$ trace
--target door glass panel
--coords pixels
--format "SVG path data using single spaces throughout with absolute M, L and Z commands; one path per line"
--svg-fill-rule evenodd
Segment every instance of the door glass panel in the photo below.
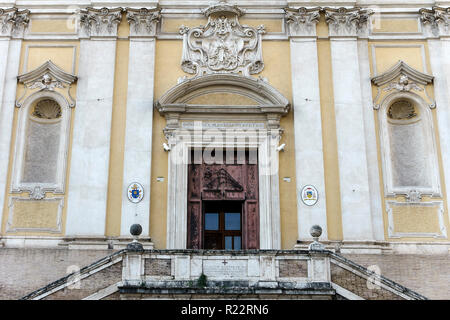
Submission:
M 241 228 L 241 222 L 240 213 L 231 213 L 227 212 L 226 214 L 225 212 L 225 230 L 240 230 Z
M 218 230 L 219 228 L 219 214 L 217 213 L 205 213 L 205 230 Z
M 234 237 L 230 236 L 225 236 L 225 248 L 226 250 L 230 250 L 233 249 L 232 246 L 232 238 Z
M 240 250 L 241 248 L 241 237 L 239 236 L 235 236 L 234 239 L 234 249 L 236 250 Z

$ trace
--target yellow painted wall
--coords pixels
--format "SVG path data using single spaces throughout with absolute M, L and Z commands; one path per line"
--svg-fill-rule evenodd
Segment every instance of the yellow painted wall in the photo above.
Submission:
M 166 140 L 163 133 L 165 125 L 165 119 L 154 109 L 153 121 L 152 154 L 152 161 L 150 213 L 150 235 L 154 244 L 155 248 L 163 249 L 166 245 L 166 232 L 167 228 L 166 219 L 167 204 L 168 154 L 160 147 Z M 187 75 L 179 67 L 181 59 L 182 42 L 171 40 L 157 40 L 156 45 L 155 65 L 154 96 L 155 102 L 168 90 L 177 84 L 177 78 Z M 157 181 L 158 176 L 165 179 L 161 182 Z
M 330 43 L 328 37 L 328 27 L 322 14 L 317 26 L 320 94 L 322 121 L 328 236 L 330 240 L 343 240 L 340 197 L 339 172 Z M 129 25 L 124 15 L 118 30 L 112 121 L 108 196 L 105 234 L 112 237 L 119 236 L 121 216 L 125 125 L 128 82 L 129 34 Z M 296 191 L 293 111 L 280 121 L 284 132 L 280 143 L 286 143 L 285 151 L 279 153 L 280 161 L 279 171 L 282 249 L 291 249 L 296 243 L 298 229 Z M 152 167 L 151 182 L 150 234 L 156 248 L 166 248 L 166 229 L 168 154 L 159 147 L 166 141 L 163 132 L 166 120 L 154 110 Z M 422 72 L 433 73 L 430 66 L 426 41 L 373 41 L 368 42 L 372 75 L 381 74 L 394 65 L 399 59 Z M 20 73 L 32 70 L 50 59 L 67 72 L 77 74 L 78 65 L 79 41 L 24 41 L 22 47 Z M 156 40 L 154 101 L 177 84 L 178 77 L 191 76 L 183 72 L 180 67 L 182 40 Z M 263 41 L 263 50 L 265 68 L 258 76 L 264 77 L 287 98 L 292 102 L 292 90 L 289 41 Z M 372 32 L 377 33 L 394 32 L 418 32 L 417 20 L 383 17 Z M 63 33 L 73 32 L 73 28 L 64 24 L 65 20 L 44 20 L 34 19 L 31 24 L 31 33 L 50 33 L 56 30 Z M 162 19 L 162 32 L 177 32 L 182 24 L 192 27 L 206 24 L 207 19 Z M 4 234 L 8 216 L 9 190 L 16 135 L 18 110 L 15 108 L 8 181 L 7 198 L 3 210 L 3 223 L 0 230 Z M 405 209 L 398 211 L 398 227 L 403 230 L 416 228 L 411 221 L 420 221 L 419 213 L 411 208 Z M 414 238 L 388 239 L 388 228 L 380 153 L 378 153 L 379 171 L 386 239 L 392 241 L 437 241 L 433 239 Z M 65 205 L 63 211 L 63 232 L 59 234 L 37 233 L 29 232 L 15 234 L 60 236 L 64 234 L 74 116 L 76 112 L 76 106 L 72 111 L 72 117 L 66 185 Z M 282 19 L 255 20 L 242 18 L 240 23 L 256 26 L 264 23 L 267 32 L 282 32 Z M 436 111 L 432 110 L 440 171 L 443 172 L 436 115 Z M 34 214 L 52 215 L 45 207 L 29 203 Z M 227 95 L 212 94 L 208 103 L 223 104 Z M 380 150 L 378 115 L 374 110 L 378 150 Z M 436 200 L 444 200 L 446 228 L 450 230 L 446 200 L 442 198 Z M 20 219 L 18 214 L 16 224 L 29 224 L 31 220 Z M 18 98 L 24 93 L 23 86 L 19 85 L 17 93 Z M 441 188 L 444 195 L 446 187 L 441 173 Z M 26 204 L 20 203 L 20 212 L 27 212 Z M 427 87 L 428 94 L 433 98 L 433 85 Z M 71 90 L 72 97 L 76 97 L 76 84 Z M 436 226 L 423 223 L 430 230 Z M 247 104 L 244 98 L 236 104 Z M 407 220 L 408 214 L 416 219 Z M 28 194 L 24 193 L 15 196 L 24 197 Z M 283 178 L 291 178 L 289 183 Z M 373 96 L 377 93 L 373 87 Z
M 116 55 L 113 103 L 112 110 L 111 136 L 108 191 L 105 234 L 107 236 L 119 236 L 121 227 L 122 195 L 124 155 L 126 120 L 127 91 L 128 89 L 128 70 L 129 44 L 129 40 L 117 40 Z
M 376 19 L 372 19 L 372 33 L 413 33 L 419 32 L 419 23 L 418 19 L 402 18 L 392 18 L 386 15 L 382 15 L 380 19 Z
M 297 210 L 296 178 L 295 163 L 294 119 L 294 118 L 292 108 L 287 116 L 283 117 L 279 123 L 284 130 L 280 144 L 286 143 L 286 147 L 284 151 L 279 153 L 279 179 L 280 201 L 281 237 L 281 249 L 292 249 L 295 244 L 298 237 Z M 260 75 L 268 79 L 269 83 L 278 90 L 292 103 L 292 90 L 289 41 L 265 41 L 263 44 L 263 58 L 266 65 Z M 291 182 L 287 182 L 282 179 L 286 177 L 291 178 Z
M 44 42 L 30 41 L 23 41 L 22 46 L 19 70 L 20 74 L 31 71 L 42 64 L 47 60 L 51 60 L 65 71 L 71 73 L 73 69 L 77 75 L 78 61 L 79 43 L 75 41 L 48 41 Z M 40 235 L 51 236 L 60 236 L 64 235 L 65 230 L 67 195 L 70 165 L 74 114 L 76 108 L 71 109 L 71 120 L 67 164 L 66 179 L 64 201 L 64 205 L 62 215 L 62 233 L 34 232 L 20 232 L 6 233 L 6 226 L 9 214 L 9 203 L 11 197 L 25 197 L 29 194 L 25 192 L 18 194 L 10 194 L 11 178 L 12 172 L 18 120 L 18 109 L 14 107 L 13 129 L 10 150 L 10 155 L 7 182 L 7 187 L 5 191 L 5 203 L 2 211 L 3 217 L 1 229 L 2 234 L 11 235 L 23 235 L 36 236 Z M 25 225 L 30 226 L 31 221 L 36 221 L 27 216 L 19 214 L 27 211 L 27 207 L 37 216 L 41 216 L 45 217 L 54 214 L 54 209 L 47 206 L 49 205 L 36 206 L 34 202 L 24 203 L 20 202 L 19 207 L 18 216 L 13 218 L 15 225 Z M 27 91 L 24 97 L 24 85 L 19 84 L 17 90 L 16 99 L 25 98 L 37 91 L 36 89 Z M 76 97 L 76 84 L 73 84 L 70 92 L 72 97 Z M 67 89 L 55 89 L 67 98 Z M 54 195 L 51 193 L 47 193 L 47 197 L 61 197 L 61 195 Z
M 76 33 L 76 24 L 74 23 L 74 19 L 70 19 L 70 16 L 67 16 L 67 19 L 60 18 L 58 19 L 34 19 L 32 18 L 29 25 L 30 33 L 50 34 L 59 33 Z

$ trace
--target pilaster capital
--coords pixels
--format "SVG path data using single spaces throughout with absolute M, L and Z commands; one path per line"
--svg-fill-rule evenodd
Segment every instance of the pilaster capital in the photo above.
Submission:
M 130 8 L 126 8 L 126 16 L 127 20 L 130 25 L 130 37 L 153 37 L 156 35 L 156 31 L 157 25 L 161 18 L 160 8 L 156 7 L 154 8 L 142 8 L 138 9 Z
M 0 8 L 0 36 L 3 36 L 17 38 L 23 38 L 24 32 L 28 26 L 29 21 L 29 17 L 30 11 L 28 10 L 20 10 L 16 7 L 4 9 Z
M 285 8 L 285 18 L 288 28 L 290 37 L 307 37 L 316 36 L 316 25 L 319 21 L 320 17 L 320 13 L 321 7 L 311 8 L 299 7 L 301 8 Z
M 80 38 L 101 37 L 117 37 L 117 30 L 122 18 L 122 13 L 123 9 L 119 7 L 111 9 L 104 7 L 100 9 L 89 7 L 88 8 L 80 10 L 79 16 L 80 32 Z
M 420 15 L 420 19 L 427 35 L 430 36 L 450 36 L 450 7 L 446 8 L 438 7 L 434 7 L 430 10 L 425 8 L 419 10 Z
M 337 8 L 332 8 L 326 7 L 324 9 L 326 22 L 329 24 L 329 36 L 345 36 L 356 37 L 362 35 L 368 34 L 368 23 L 373 12 L 372 10 L 359 8 L 360 7 L 348 8 L 343 7 Z

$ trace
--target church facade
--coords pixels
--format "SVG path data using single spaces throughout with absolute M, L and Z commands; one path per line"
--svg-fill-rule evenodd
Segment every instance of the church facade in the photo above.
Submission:
M 332 254 L 345 255 L 431 298 L 449 298 L 448 283 L 438 275 L 448 273 L 449 238 L 450 138 L 450 1 L 423 1 L 419 4 L 379 1 L 348 1 L 344 3 L 325 1 L 174 1 L 76 1 L 4 0 L 0 2 L 0 230 L 0 252 L 6 261 L 25 258 L 30 269 L 40 260 L 77 252 L 80 268 L 97 258 L 125 248 L 132 238 L 129 227 L 137 223 L 143 228 L 138 240 L 148 252 L 158 251 L 158 259 L 173 261 L 172 274 L 179 260 L 165 256 L 174 251 L 231 250 L 286 253 L 286 261 L 295 260 L 295 250 L 303 254 L 313 239 L 311 226 L 321 226 L 320 243 Z M 13 286 L 6 278 L 19 273 L 13 265 L 2 266 L 4 291 Z M 25 287 L 13 297 L 19 298 L 55 279 L 48 275 L 34 287 Z M 56 271 L 63 278 L 68 264 L 53 262 Z M 274 273 L 294 265 L 277 262 Z M 187 278 L 194 277 L 192 264 Z M 333 255 L 325 259 L 342 262 Z M 250 256 L 244 267 L 250 269 Z

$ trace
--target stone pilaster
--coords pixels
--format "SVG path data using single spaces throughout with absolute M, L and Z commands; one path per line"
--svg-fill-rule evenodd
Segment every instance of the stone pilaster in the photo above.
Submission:
M 296 9 L 286 8 L 286 22 L 289 28 L 291 55 L 291 66 L 293 95 L 296 171 L 298 238 L 302 240 L 310 238 L 309 231 L 312 225 L 317 224 L 322 226 L 324 231 L 324 238 L 327 238 L 327 222 L 323 156 L 321 110 L 319 84 L 316 27 L 320 17 L 320 8 L 302 8 Z M 305 185 L 314 185 L 319 193 L 319 201 L 313 206 L 308 206 L 302 202 L 301 191 Z
M 359 60 L 358 40 L 357 36 L 366 33 L 370 11 L 357 8 L 340 8 L 336 9 L 330 8 L 325 8 L 326 21 L 329 25 L 329 32 L 331 43 L 331 48 L 334 94 L 334 100 L 336 119 L 336 127 L 340 183 L 341 205 L 344 240 L 374 240 L 371 206 L 371 195 L 367 153 L 364 108 L 368 107 L 363 102 L 363 87 L 361 83 L 361 72 Z
M 29 19 L 29 10 L 20 10 L 16 8 L 9 8 L 7 9 L 0 9 L 0 62 L 0 100 L 0 227 L 2 224 L 2 216 L 1 211 L 4 205 L 6 185 L 10 151 L 14 110 L 17 86 L 17 77 L 19 73 L 21 51 L 23 35 L 28 25 Z
M 80 11 L 80 35 L 79 79 L 77 89 L 77 107 L 75 111 L 73 134 L 71 163 L 69 183 L 66 234 L 73 236 L 82 235 L 103 236 L 105 232 L 109 171 L 111 129 L 116 53 L 117 28 L 121 20 L 122 8 L 110 9 L 104 8 L 100 9 L 88 8 Z
M 424 32 L 428 39 L 429 54 L 431 67 L 434 78 L 434 91 L 436 103 L 436 110 L 439 133 L 439 137 L 443 169 L 446 188 L 446 192 L 447 202 L 450 198 L 450 104 L 450 61 L 448 57 L 450 56 L 450 8 L 434 7 L 431 9 L 423 9 L 419 10 L 421 22 L 423 26 Z
M 131 224 L 140 223 L 143 228 L 143 236 L 148 236 L 150 229 L 150 196 L 151 176 L 152 142 L 153 102 L 155 46 L 155 39 L 157 24 L 160 19 L 160 12 L 158 8 L 146 9 L 135 9 L 127 8 L 127 19 L 130 24 L 130 39 L 128 75 L 128 85 L 127 104 L 124 161 L 122 204 L 121 234 L 126 236 Z M 133 203 L 129 201 L 127 193 L 128 186 L 134 182 L 140 183 L 144 189 L 144 198 L 138 203 Z

